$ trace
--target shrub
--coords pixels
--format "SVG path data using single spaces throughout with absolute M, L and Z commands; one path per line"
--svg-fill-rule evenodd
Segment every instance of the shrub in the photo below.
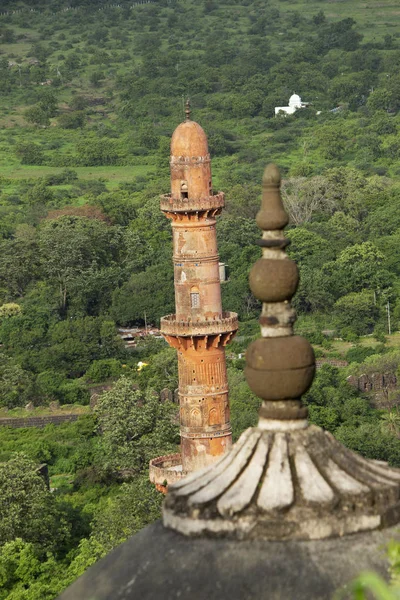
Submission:
M 89 404 L 90 400 L 90 395 L 89 391 L 87 387 L 82 381 L 78 380 L 71 380 L 66 383 L 62 384 L 59 388 L 57 394 L 62 404 L 76 404 L 85 405 Z
M 42 151 L 39 145 L 32 142 L 25 142 L 17 145 L 16 150 L 16 157 L 20 160 L 22 164 L 31 165 L 39 165 L 43 164 L 44 156 Z
M 97 360 L 93 361 L 86 373 L 86 378 L 93 382 L 97 383 L 102 382 L 110 378 L 117 377 L 120 375 L 122 370 L 120 362 L 115 359 L 112 358 L 108 359 Z

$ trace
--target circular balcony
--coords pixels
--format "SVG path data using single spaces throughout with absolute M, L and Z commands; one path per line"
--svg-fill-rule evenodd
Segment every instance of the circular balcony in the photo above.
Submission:
M 161 197 L 160 206 L 161 210 L 165 212 L 191 213 L 223 208 L 225 204 L 224 195 L 223 191 L 212 196 L 202 199 L 193 199 L 187 198 L 177 199 L 172 197 L 171 194 L 162 195 Z
M 182 466 L 182 458 L 180 453 L 162 456 L 152 459 L 149 464 L 149 478 L 151 482 L 157 486 L 160 491 L 165 491 L 160 488 L 166 488 L 181 479 L 183 475 Z
M 224 312 L 221 319 L 211 319 L 203 321 L 197 320 L 176 320 L 176 315 L 168 315 L 161 318 L 160 329 L 162 334 L 167 335 L 185 337 L 223 334 L 228 332 L 232 332 L 238 330 L 238 317 L 236 313 L 230 312 Z

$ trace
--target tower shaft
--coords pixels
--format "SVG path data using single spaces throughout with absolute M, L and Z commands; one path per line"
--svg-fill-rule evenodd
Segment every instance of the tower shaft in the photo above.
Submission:
M 232 444 L 225 351 L 225 346 L 237 331 L 237 315 L 233 313 L 224 313 L 222 309 L 216 230 L 216 216 L 224 207 L 224 193 L 213 194 L 210 159 L 205 133 L 197 123 L 188 120 L 177 128 L 173 136 L 171 146 L 171 194 L 161 197 L 161 209 L 172 222 L 175 299 L 176 313 L 161 319 L 161 331 L 170 345 L 177 349 L 178 355 L 182 469 L 183 473 L 191 472 L 209 465 L 230 448 Z

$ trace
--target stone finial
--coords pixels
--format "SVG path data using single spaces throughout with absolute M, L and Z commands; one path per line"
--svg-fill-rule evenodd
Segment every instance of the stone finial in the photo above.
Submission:
M 263 400 L 257 427 L 247 429 L 228 453 L 212 466 L 192 474 L 170 487 L 163 509 L 163 524 L 186 535 L 216 535 L 244 539 L 286 540 L 291 539 L 320 539 L 390 526 L 400 521 L 400 470 L 389 468 L 386 463 L 365 459 L 342 446 L 331 434 L 307 423 L 307 409 L 301 405 L 301 395 L 310 387 L 314 374 L 315 362 L 312 348 L 305 339 L 293 334 L 294 312 L 289 302 L 296 290 L 298 279 L 297 267 L 284 253 L 287 242 L 282 231 L 288 222 L 280 196 L 280 176 L 277 167 L 269 165 L 264 173 L 262 206 L 256 220 L 263 232 L 260 242 L 263 254 L 251 270 L 250 285 L 253 293 L 264 303 L 260 320 L 262 337 L 251 344 L 246 355 L 246 378 L 251 389 Z
M 190 121 L 191 119 L 191 113 L 190 100 L 188 97 L 185 104 L 185 119 L 186 121 Z
M 262 256 L 251 269 L 249 281 L 252 292 L 263 304 L 260 320 L 262 338 L 252 343 L 247 350 L 245 375 L 249 386 L 256 395 L 264 400 L 261 408 L 259 426 L 272 426 L 268 419 L 275 419 L 273 426 L 277 428 L 279 419 L 284 421 L 280 425 L 285 429 L 306 426 L 307 409 L 301 405 L 300 396 L 306 392 L 313 380 L 315 369 L 315 360 L 313 351 L 308 341 L 299 336 L 294 336 L 292 327 L 295 320 L 295 312 L 290 305 L 290 300 L 296 291 L 299 279 L 297 266 L 287 255 L 285 251 L 288 241 L 284 236 L 283 229 L 288 223 L 288 217 L 284 209 L 280 193 L 281 176 L 276 165 L 269 164 L 264 171 L 262 205 L 256 218 L 258 226 L 264 231 L 259 244 L 262 248 Z
M 280 173 L 276 165 L 271 164 L 266 167 L 263 176 L 262 187 L 263 185 L 262 203 L 261 208 L 256 217 L 256 222 L 259 227 L 264 230 L 276 230 L 283 229 L 288 223 L 289 219 L 284 209 L 280 194 L 280 186 L 281 180 Z

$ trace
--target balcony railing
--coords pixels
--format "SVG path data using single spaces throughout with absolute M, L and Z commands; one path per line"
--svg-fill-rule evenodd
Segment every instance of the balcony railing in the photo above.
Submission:
M 186 337 L 201 335 L 216 335 L 238 330 L 238 317 L 236 313 L 230 312 L 224 312 L 221 319 L 197 320 L 176 320 L 176 315 L 169 315 L 161 318 L 161 333 L 165 335 L 174 335 Z
M 161 196 L 160 207 L 163 212 L 180 212 L 184 213 L 193 212 L 197 212 L 215 209 L 223 208 L 225 203 L 224 198 L 224 192 L 220 192 L 212 196 L 202 199 L 194 199 L 186 198 L 178 199 L 174 198 L 169 194 Z

